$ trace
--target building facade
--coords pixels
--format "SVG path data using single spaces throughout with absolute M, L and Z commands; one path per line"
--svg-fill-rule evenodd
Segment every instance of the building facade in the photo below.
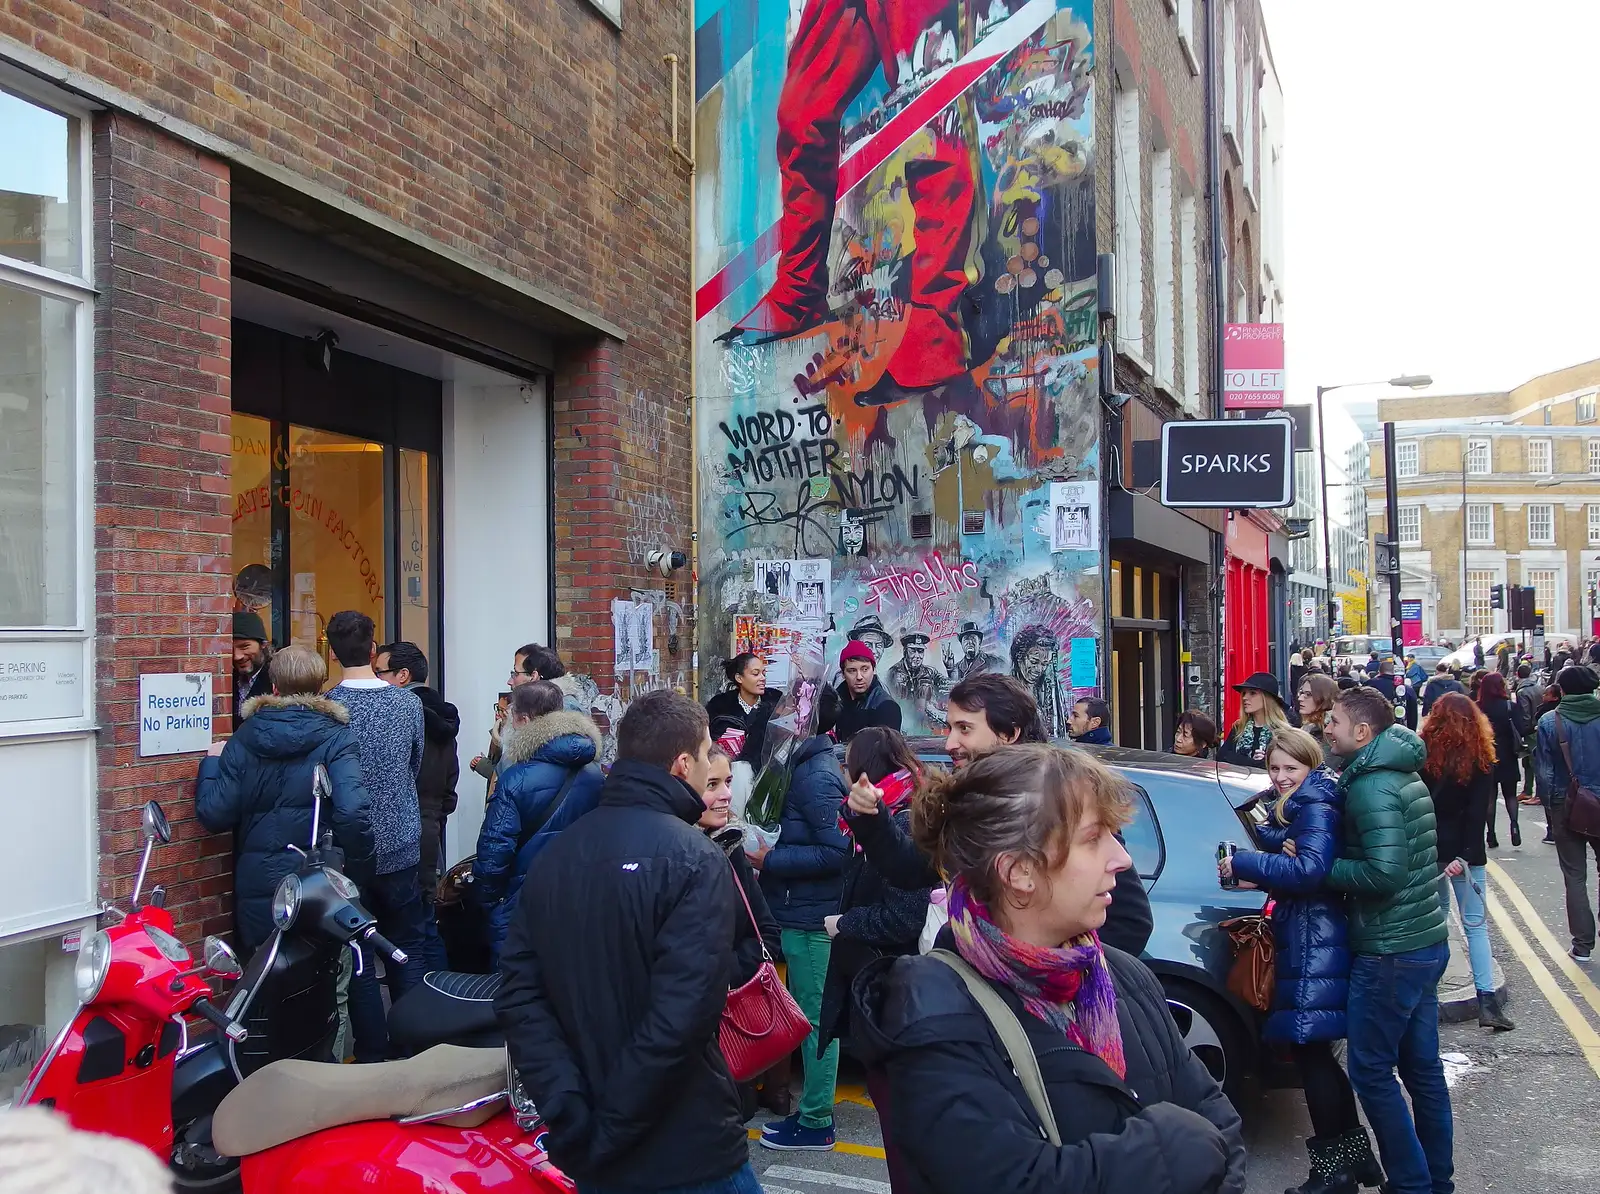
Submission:
M 160 800 L 175 832 L 151 863 L 186 942 L 231 927 L 231 841 L 204 833 L 193 817 L 193 779 L 205 738 L 228 731 L 233 703 L 230 628 L 235 611 L 258 612 L 274 642 L 325 648 L 326 618 L 346 607 L 370 613 L 384 639 L 413 639 L 430 655 L 433 682 L 462 711 L 460 808 L 449 824 L 448 858 L 472 853 L 485 795 L 465 764 L 483 749 L 513 649 L 530 640 L 554 643 L 570 666 L 573 692 L 608 725 L 638 690 L 691 682 L 693 597 L 686 569 L 664 578 L 646 568 L 654 551 L 691 551 L 689 166 L 673 123 L 673 63 L 690 61 L 693 33 L 687 4 L 626 5 L 554 0 L 487 9 L 404 3 L 376 15 L 359 5 L 320 11 L 315 22 L 277 4 L 242 2 L 215 22 L 186 5 L 25 0 L 0 12 L 0 372 L 0 771 L 17 794 L 0 859 L 0 1023 L 51 1028 L 70 1010 L 73 932 L 92 929 L 100 901 L 126 902 L 139 853 L 140 805 Z M 651 609 L 622 669 L 612 602 Z M 192 707 L 174 728 L 141 697 L 178 686 Z
M 1589 636 L 1596 612 L 1591 592 L 1600 582 L 1600 423 L 1595 420 L 1600 395 L 1600 360 L 1541 376 L 1508 392 L 1427 396 L 1381 401 L 1379 417 L 1396 423 L 1396 465 L 1402 598 L 1422 601 L 1424 633 L 1437 641 L 1507 630 L 1507 611 L 1492 608 L 1491 591 L 1497 584 L 1534 587 L 1549 639 Z M 1386 530 L 1384 451 L 1381 432 L 1366 443 L 1371 465 L 1366 491 L 1370 538 Z

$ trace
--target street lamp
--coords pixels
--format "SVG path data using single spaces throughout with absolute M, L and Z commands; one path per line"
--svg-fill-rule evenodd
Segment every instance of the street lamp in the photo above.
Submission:
M 1425 388 L 1434 384 L 1430 375 L 1402 375 L 1385 381 L 1375 381 L 1318 386 L 1316 392 L 1318 446 L 1320 458 L 1320 486 L 1323 526 L 1324 570 L 1326 591 L 1326 608 L 1330 636 L 1335 621 L 1331 561 L 1331 540 L 1328 504 L 1327 459 L 1324 427 L 1323 396 L 1333 390 L 1378 385 L 1387 385 L 1394 388 L 1415 389 Z M 1396 528 L 1390 527 L 1390 538 L 1395 538 Z M 1367 530 L 1364 526 L 1361 531 L 1364 538 Z

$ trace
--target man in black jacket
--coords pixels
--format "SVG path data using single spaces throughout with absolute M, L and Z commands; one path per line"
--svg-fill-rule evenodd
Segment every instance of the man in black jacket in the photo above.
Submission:
M 617 727 L 617 759 L 602 790 L 599 807 L 559 834 L 527 876 L 503 952 L 495 1007 L 514 1064 L 549 1128 L 549 1154 L 586 1194 L 610 1190 L 667 1191 L 686 1186 L 716 1194 L 760 1189 L 750 1168 L 739 1097 L 716 1036 L 734 970 L 735 918 L 745 915 L 728 861 L 720 848 L 696 828 L 710 767 L 708 723 L 704 709 L 682 695 L 660 690 L 635 699 Z
M 957 769 L 977 757 L 1010 744 L 1048 741 L 1033 694 L 1019 681 L 1009 676 L 985 673 L 965 679 L 951 691 L 946 714 L 949 726 L 946 748 Z M 876 788 L 859 780 L 849 791 L 850 831 L 872 864 L 895 886 L 912 889 L 944 884 L 932 863 L 890 817 L 877 816 Z M 1148 895 L 1136 870 L 1130 867 L 1118 873 L 1111 906 L 1100 934 L 1102 942 L 1139 957 L 1154 930 Z
M 416 644 L 402 641 L 380 647 L 374 670 L 378 676 L 392 685 L 414 691 L 423 705 L 425 738 L 421 769 L 416 777 L 421 823 L 421 860 L 419 864 L 419 882 L 424 903 L 430 907 L 434 902 L 443 848 L 446 819 L 456 809 L 459 768 L 457 741 L 461 720 L 458 709 L 427 685 L 429 666 L 426 657 Z

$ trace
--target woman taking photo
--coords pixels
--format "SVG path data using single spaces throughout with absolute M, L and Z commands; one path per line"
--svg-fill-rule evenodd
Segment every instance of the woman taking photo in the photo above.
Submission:
M 1462 694 L 1448 694 L 1437 701 L 1421 735 L 1428 752 L 1422 773 L 1432 795 L 1436 823 L 1438 860 L 1453 889 L 1467 943 L 1478 999 L 1480 1025 L 1502 1031 L 1514 1029 L 1495 993 L 1492 954 L 1486 921 L 1485 882 L 1485 829 L 1492 818 L 1498 774 L 1496 735 L 1484 713 Z M 1499 679 L 1496 672 L 1484 683 Z
M 1272 928 L 1276 948 L 1274 1001 L 1262 1034 L 1266 1042 L 1289 1045 L 1300 1074 L 1314 1135 L 1306 1141 L 1312 1167 L 1307 1182 L 1288 1194 L 1354 1194 L 1358 1183 L 1377 1185 L 1384 1179 L 1358 1112 L 1352 1087 L 1331 1046 L 1346 1035 L 1346 1008 L 1350 962 L 1342 895 L 1323 886 L 1342 841 L 1343 798 L 1332 775 L 1323 768 L 1323 750 L 1308 732 L 1287 728 L 1275 734 L 1267 759 L 1273 799 L 1266 824 L 1256 830 L 1264 851 L 1242 851 L 1218 863 L 1219 876 L 1267 890 L 1273 898 Z M 1282 851 L 1287 839 L 1297 844 L 1292 856 Z
M 1246 767 L 1262 769 L 1274 734 L 1277 730 L 1291 728 L 1280 699 L 1277 678 L 1269 673 L 1259 672 L 1233 687 L 1241 695 L 1241 713 L 1218 754 L 1218 760 Z
M 1338 686 L 1332 678 L 1312 671 L 1303 678 L 1297 690 L 1297 708 L 1301 718 L 1301 728 L 1311 736 L 1323 750 L 1326 764 L 1327 746 L 1324 733 L 1324 723 L 1339 694 Z
M 1241 1194 L 1245 1186 L 1245 1154 L 1238 1115 L 1202 1064 L 1184 1046 L 1157 982 L 1146 966 L 1097 939 L 1118 876 L 1131 862 L 1115 835 L 1132 811 L 1127 783 L 1085 753 L 1040 744 L 1012 746 L 981 757 L 952 774 L 929 774 L 913 806 L 915 837 L 952 881 L 947 923 L 933 955 L 873 961 L 853 984 L 852 1032 L 868 1065 L 887 1071 L 892 1136 L 904 1161 L 909 1194 L 966 1194 L 983 1189 L 1022 1194 L 1095 1194 L 1147 1190 L 1170 1194 Z M 1038 1104 L 1029 1095 L 973 990 L 998 998 L 1019 1022 L 1042 1081 Z
M 1184 756 L 1211 759 L 1218 745 L 1216 725 L 1208 715 L 1197 710 L 1189 710 L 1181 714 L 1177 720 L 1174 737 L 1173 753 Z
M 779 689 L 766 687 L 766 663 L 759 657 L 747 651 L 723 663 L 723 669 L 730 688 L 712 697 L 704 704 L 712 726 L 722 725 L 712 733 L 719 738 L 723 729 L 733 725 L 745 731 L 745 740 L 738 757 L 759 769 L 764 761 L 761 750 L 769 717 L 782 694 Z
M 1496 762 L 1494 769 L 1494 777 L 1507 809 L 1512 847 L 1521 846 L 1518 791 L 1520 783 L 1519 761 L 1523 736 L 1527 731 L 1519 710 L 1509 698 L 1504 677 L 1498 672 L 1489 672 L 1484 677 L 1478 691 L 1477 702 L 1492 729 Z M 1496 813 L 1492 799 L 1486 813 L 1488 848 L 1498 848 L 1499 844 L 1495 831 Z

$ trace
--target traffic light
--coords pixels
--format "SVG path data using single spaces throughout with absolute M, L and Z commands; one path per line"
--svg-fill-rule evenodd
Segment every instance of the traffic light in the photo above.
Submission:
M 1528 586 L 1510 586 L 1510 630 L 1530 630 L 1534 628 L 1536 596 L 1535 588 Z
M 1506 608 L 1505 601 L 1505 585 L 1497 585 L 1492 586 L 1490 594 L 1490 604 L 1492 609 L 1499 610 L 1503 610 Z

